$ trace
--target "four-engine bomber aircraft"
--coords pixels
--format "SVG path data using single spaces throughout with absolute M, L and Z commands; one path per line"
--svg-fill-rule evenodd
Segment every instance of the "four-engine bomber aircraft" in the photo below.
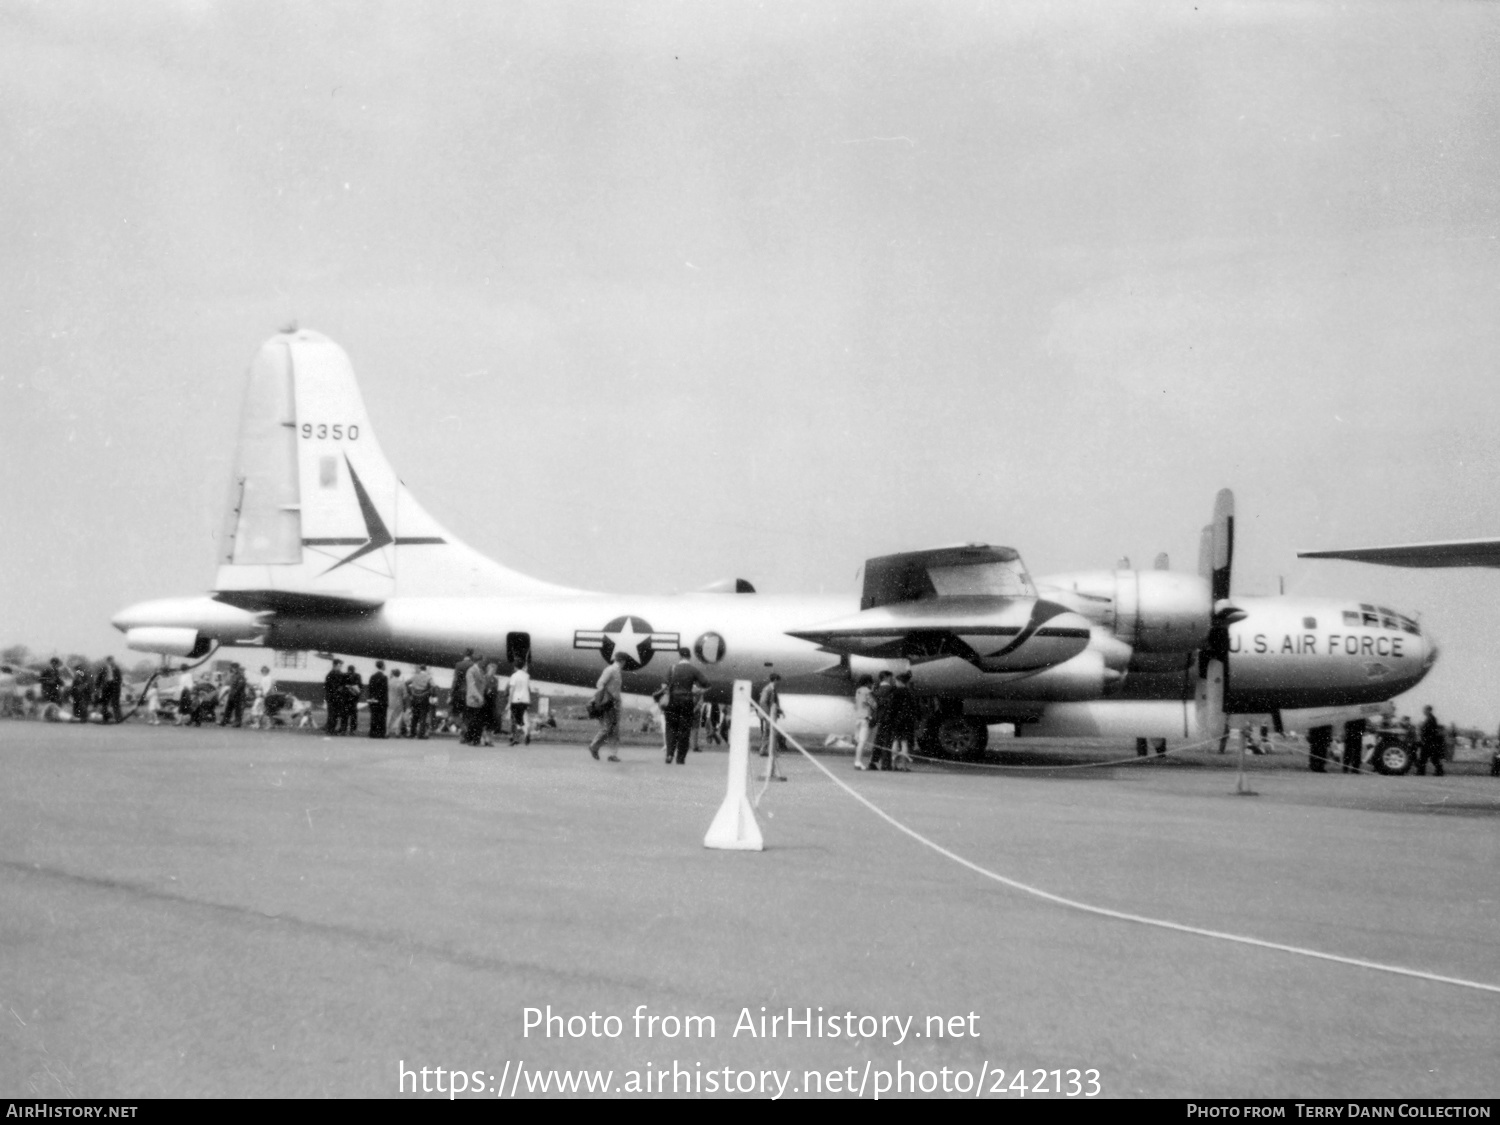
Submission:
M 928 746 L 961 757 L 983 750 L 988 723 L 1013 722 L 1027 734 L 1202 738 L 1222 733 L 1225 712 L 1266 713 L 1291 708 L 1352 708 L 1322 720 L 1329 724 L 1413 687 L 1437 654 L 1411 617 L 1355 603 L 1275 597 L 1230 597 L 1233 497 L 1224 490 L 1204 534 L 1198 575 L 1161 569 L 1082 572 L 1032 580 L 1016 550 L 970 544 L 870 559 L 860 599 L 761 595 L 743 580 L 675 596 L 627 596 L 563 588 L 511 571 L 459 542 L 415 501 L 381 453 L 346 353 L 318 333 L 293 330 L 268 340 L 250 367 L 222 549 L 212 595 L 138 603 L 113 618 L 132 649 L 182 657 L 205 657 L 216 644 L 247 644 L 452 666 L 467 648 L 529 666 L 540 680 L 591 687 L 605 663 L 624 653 L 626 691 L 651 693 L 684 645 L 723 699 L 736 678 L 762 682 L 773 669 L 782 675 L 782 701 L 793 724 L 807 730 L 851 729 L 853 681 L 868 671 L 909 669 L 932 717 L 923 729 Z

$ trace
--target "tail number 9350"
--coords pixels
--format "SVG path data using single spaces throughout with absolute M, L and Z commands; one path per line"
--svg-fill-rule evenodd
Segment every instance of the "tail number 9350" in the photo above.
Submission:
M 304 422 L 301 426 L 301 435 L 304 440 L 319 439 L 327 439 L 357 441 L 361 431 L 357 424 L 333 424 Z

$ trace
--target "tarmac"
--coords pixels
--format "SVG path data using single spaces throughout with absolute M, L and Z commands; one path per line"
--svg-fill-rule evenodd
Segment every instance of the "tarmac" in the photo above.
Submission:
M 448 739 L 385 742 L 310 733 L 2 722 L 0 739 L 0 1096 L 31 1098 L 449 1096 L 461 1071 L 465 1096 L 523 1096 L 564 1071 L 614 1097 L 640 1093 L 864 1096 L 924 1093 L 991 1097 L 1056 1096 L 1208 1098 L 1485 1097 L 1500 1093 L 1500 992 L 1403 976 L 1083 913 L 995 883 L 899 833 L 795 755 L 758 806 L 764 852 L 707 851 L 701 841 L 724 792 L 728 756 L 716 747 L 669 768 L 648 739 L 622 749 L 623 763 L 594 762 L 576 741 L 471 750 Z M 1253 797 L 1236 795 L 1235 757 L 1202 752 L 1145 763 L 1059 771 L 920 765 L 914 774 L 856 773 L 847 752 L 818 759 L 902 824 L 986 869 L 1047 891 L 1109 909 L 1500 987 L 1500 782 L 1471 767 L 1443 779 L 1307 773 L 1289 756 L 1252 760 Z M 1064 747 L 1026 762 L 1077 763 L 1113 755 Z

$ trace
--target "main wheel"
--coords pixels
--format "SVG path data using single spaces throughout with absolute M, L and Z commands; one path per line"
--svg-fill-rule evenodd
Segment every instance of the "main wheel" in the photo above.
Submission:
M 1383 738 L 1377 743 L 1371 763 L 1377 772 L 1386 775 L 1403 775 L 1410 771 L 1414 763 L 1414 754 L 1404 742 L 1393 739 Z
M 941 718 L 936 726 L 934 739 L 937 756 L 958 760 L 974 760 L 982 757 L 987 743 L 987 725 L 981 720 L 960 715 L 951 715 Z

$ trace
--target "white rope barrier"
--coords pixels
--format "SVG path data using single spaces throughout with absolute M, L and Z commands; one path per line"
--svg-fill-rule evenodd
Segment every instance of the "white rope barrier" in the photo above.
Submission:
M 1054 904 L 1093 915 L 1186 934 L 1326 961 L 1353 967 L 1500 995 L 1500 985 L 1454 977 L 1276 942 L 1188 925 L 1093 905 L 1052 893 L 994 872 L 938 844 L 891 816 L 838 777 L 781 727 L 776 725 L 784 739 L 838 787 L 891 826 L 937 853 L 977 874 L 1009 888 Z M 752 702 L 752 707 L 764 717 L 764 713 Z

